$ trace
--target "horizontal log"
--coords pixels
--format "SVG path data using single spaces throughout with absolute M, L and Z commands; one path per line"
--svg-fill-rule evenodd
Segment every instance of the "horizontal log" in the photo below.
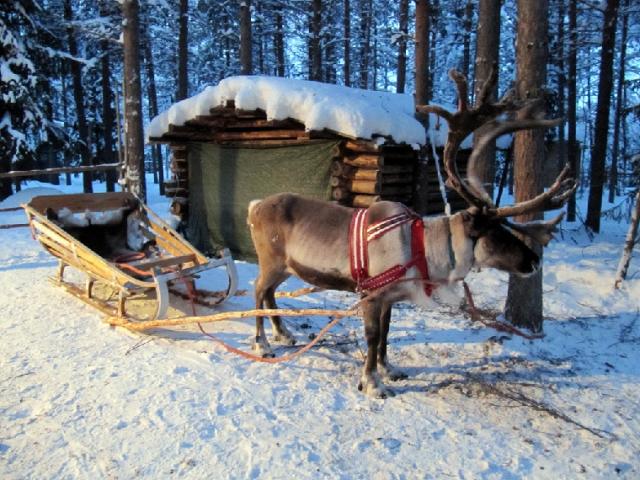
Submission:
M 370 181 L 379 182 L 382 176 L 380 170 L 368 169 L 364 169 L 357 169 L 353 172 L 352 179 L 355 180 L 363 180 Z
M 218 132 L 213 135 L 216 141 L 235 141 L 269 139 L 290 139 L 309 138 L 309 135 L 303 130 L 284 129 L 286 130 L 244 131 L 239 131 L 229 132 L 231 131 Z
M 403 174 L 391 174 L 387 175 L 383 174 L 380 176 L 382 185 L 401 184 L 405 184 L 412 185 L 414 181 L 413 175 Z
M 390 186 L 382 185 L 382 195 L 386 197 L 389 196 L 405 196 L 410 197 L 413 193 L 413 185 L 394 185 Z
M 339 179 L 339 181 L 332 183 L 332 187 L 338 187 L 343 188 L 355 194 L 384 195 L 411 195 L 413 192 L 413 186 L 411 183 L 391 184 L 385 184 L 378 180 L 371 181 L 369 180 L 351 180 Z
M 348 165 L 360 168 L 365 168 L 376 169 L 382 167 L 384 164 L 384 157 L 378 155 L 368 154 L 359 154 L 361 155 L 351 156 L 344 159 L 344 163 Z
M 360 208 L 365 208 L 371 206 L 372 204 L 381 200 L 381 197 L 378 195 L 366 195 L 360 194 L 362 195 L 355 195 L 352 200 L 352 206 Z
M 349 192 L 346 188 L 340 187 L 334 187 L 332 190 L 332 199 L 339 201 L 345 201 L 351 198 L 352 195 L 350 191 Z
M 309 145 L 315 143 L 314 140 L 307 137 L 302 137 L 298 138 L 266 139 L 229 140 L 216 140 L 218 144 L 240 148 L 244 147 L 251 148 L 278 146 L 301 145 Z
M 342 176 L 346 177 L 351 176 L 355 169 L 356 168 L 346 164 L 341 160 L 334 160 L 331 165 L 330 170 L 331 175 L 336 176 Z
M 0 225 L 0 229 L 6 229 L 19 228 L 28 227 L 31 225 L 27 223 L 21 223 L 19 224 L 2 224 Z
M 376 194 L 380 194 L 381 186 L 378 181 L 360 180 L 352 180 L 347 182 L 347 187 L 351 192 L 355 193 Z
M 414 165 L 390 165 L 386 164 L 380 169 L 383 174 L 414 174 Z
M 354 140 L 347 140 L 344 145 L 345 148 L 354 152 L 361 153 L 379 153 L 380 147 L 377 143 L 368 141 Z
M 12 171 L 0 173 L 0 179 L 5 178 L 30 177 L 34 176 L 67 173 L 92 172 L 97 171 L 114 170 L 119 168 L 119 163 L 110 163 L 108 164 L 103 164 L 87 166 L 61 167 L 24 171 Z

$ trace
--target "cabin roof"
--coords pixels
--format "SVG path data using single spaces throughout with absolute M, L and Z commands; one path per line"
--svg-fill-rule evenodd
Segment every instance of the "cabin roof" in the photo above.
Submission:
M 297 125 L 305 132 L 329 132 L 348 138 L 374 140 L 384 143 L 408 144 L 417 149 L 426 142 L 425 128 L 415 119 L 412 95 L 365 90 L 310 81 L 261 76 L 236 76 L 222 80 L 218 85 L 206 87 L 201 93 L 172 105 L 169 109 L 156 116 L 147 127 L 146 136 L 149 141 L 163 141 L 172 140 L 172 133 L 185 134 L 200 129 L 201 138 L 196 135 L 190 139 L 204 139 L 205 124 L 215 128 L 212 117 L 228 115 L 230 107 L 246 117 L 248 112 L 260 112 L 266 121 L 283 128 L 293 128 Z M 253 118 L 261 118 L 258 113 Z

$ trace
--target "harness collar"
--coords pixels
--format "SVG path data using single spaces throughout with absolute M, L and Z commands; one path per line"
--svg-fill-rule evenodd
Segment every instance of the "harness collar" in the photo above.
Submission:
M 402 213 L 388 217 L 371 225 L 368 224 L 368 209 L 356 209 L 352 215 L 349 232 L 349 253 L 351 274 L 357 286 L 357 291 L 374 291 L 399 280 L 413 267 L 417 268 L 423 281 L 424 292 L 427 296 L 431 296 L 435 287 L 430 280 L 424 242 L 424 224 L 422 218 L 408 209 Z M 407 223 L 411 223 L 411 260 L 403 265 L 396 265 L 373 277 L 369 276 L 368 267 L 368 243 Z

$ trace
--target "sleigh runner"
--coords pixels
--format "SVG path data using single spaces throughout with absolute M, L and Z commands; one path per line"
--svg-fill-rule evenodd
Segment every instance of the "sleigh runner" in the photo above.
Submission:
M 173 288 L 175 284 L 184 284 L 191 300 L 205 302 L 212 293 L 195 289 L 195 280 L 202 271 L 225 266 L 228 277 L 228 288 L 215 294 L 215 304 L 221 303 L 237 291 L 237 270 L 228 249 L 223 250 L 218 258 L 209 259 L 195 248 L 136 197 L 127 192 L 59 195 L 34 197 L 28 204 L 23 205 L 34 236 L 48 252 L 59 259 L 59 268 L 53 281 L 72 294 L 108 315 L 124 319 L 128 317 L 126 303 L 141 298 L 153 300 L 154 306 L 151 319 L 156 320 L 166 318 L 171 292 L 186 295 Z M 64 279 L 66 267 L 72 267 L 86 275 L 84 288 Z M 116 297 L 99 298 L 95 293 L 96 283 L 104 285 L 117 293 Z

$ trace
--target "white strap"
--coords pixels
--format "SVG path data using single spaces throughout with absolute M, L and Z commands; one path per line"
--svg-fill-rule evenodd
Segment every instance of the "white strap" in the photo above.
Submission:
M 429 135 L 429 139 L 431 146 L 437 173 L 440 191 L 444 205 L 444 212 L 447 216 L 451 216 L 451 206 L 448 201 L 446 191 L 445 184 L 441 172 L 439 163 L 440 163 L 439 157 L 436 151 L 435 141 L 432 129 L 430 128 L 428 129 Z

